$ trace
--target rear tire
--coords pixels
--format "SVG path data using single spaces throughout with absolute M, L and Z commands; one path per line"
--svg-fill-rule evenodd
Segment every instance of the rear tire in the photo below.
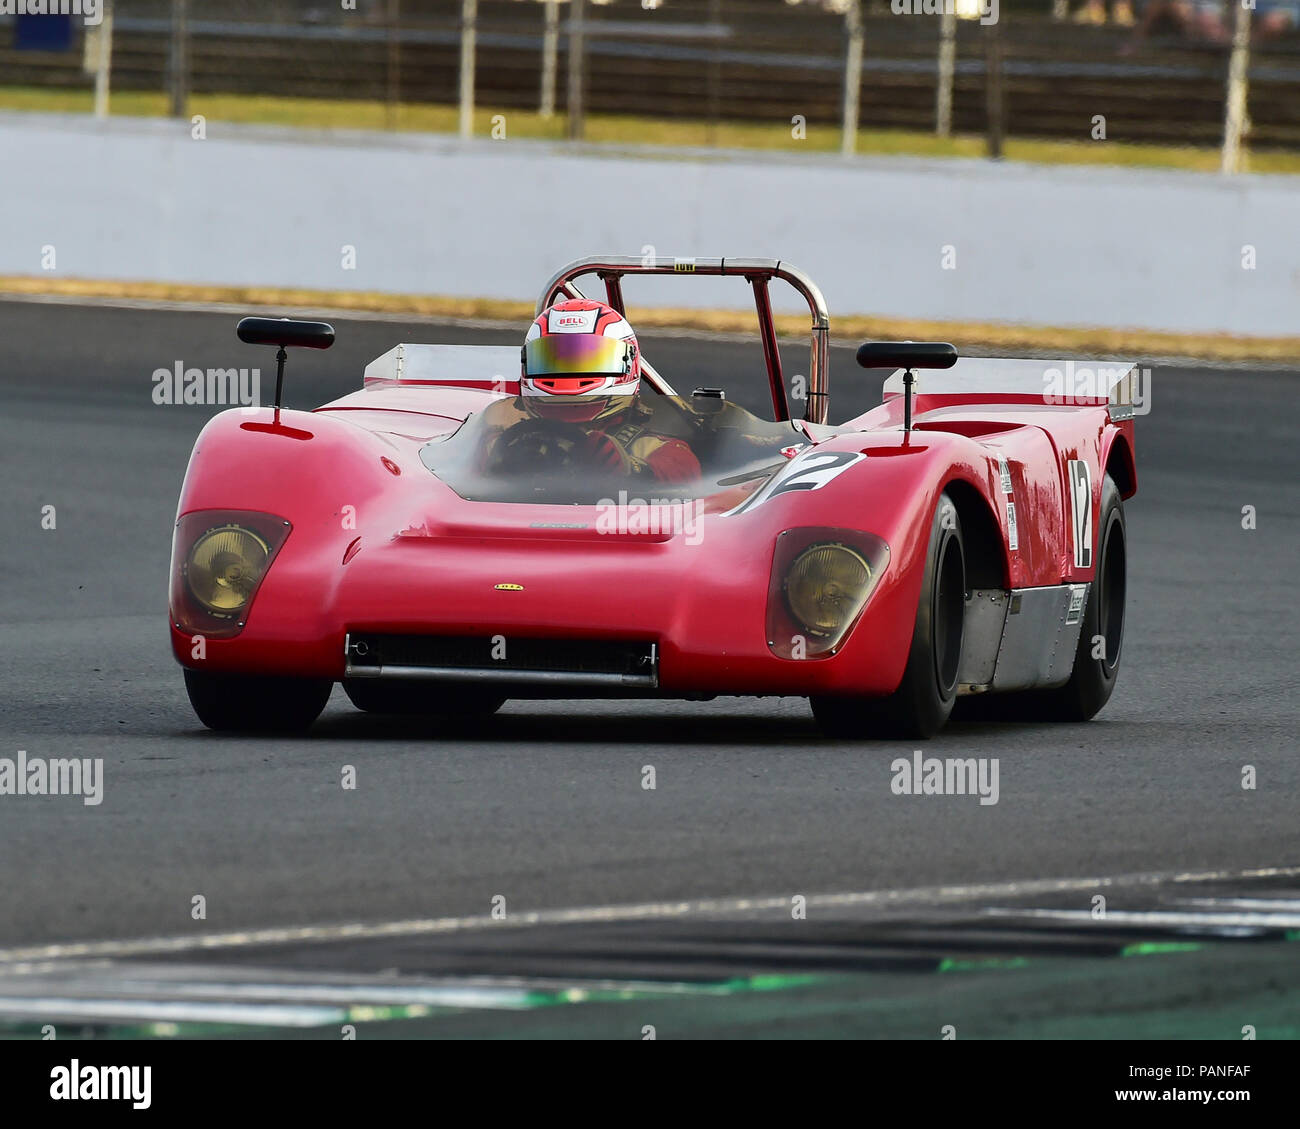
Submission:
M 929 739 L 943 727 L 950 714 L 956 697 L 964 631 L 965 587 L 964 545 L 959 516 L 949 496 L 944 492 L 936 505 L 908 661 L 899 688 L 889 697 L 872 699 L 857 697 L 812 697 L 811 702 L 814 715 L 825 735 L 838 738 Z
M 462 685 L 438 685 L 425 682 L 387 682 L 375 680 L 355 679 L 344 681 L 343 686 L 346 694 L 358 709 L 370 713 L 413 716 L 443 715 L 454 716 L 485 716 L 495 713 L 505 702 L 506 698 L 475 687 Z
M 287 733 L 305 731 L 317 718 L 325 707 L 333 686 L 331 680 L 253 676 L 199 671 L 186 668 L 184 674 L 186 689 L 192 706 L 199 719 L 207 728 L 222 732 L 238 731 Z
M 1126 598 L 1127 550 L 1125 517 L 1119 490 L 1113 479 L 1106 474 L 1102 486 L 1098 541 L 1100 548 L 1094 580 L 1086 604 L 1071 679 L 1061 688 L 1041 692 L 1043 711 L 1051 720 L 1086 721 L 1095 716 L 1107 702 L 1117 681 L 1122 645 Z

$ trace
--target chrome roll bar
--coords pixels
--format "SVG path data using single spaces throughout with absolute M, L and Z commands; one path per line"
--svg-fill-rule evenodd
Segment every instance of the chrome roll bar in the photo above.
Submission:
M 778 278 L 793 287 L 806 301 L 812 316 L 810 356 L 805 420 L 825 424 L 829 405 L 829 317 L 822 294 L 814 282 L 801 270 L 780 260 L 752 258 L 691 258 L 620 256 L 599 256 L 575 260 L 564 267 L 547 282 L 535 309 L 539 314 L 561 296 L 576 298 L 588 297 L 574 284 L 579 277 L 595 273 L 605 284 L 607 304 L 625 314 L 621 281 L 626 274 L 658 275 L 733 276 L 743 278 L 752 285 L 776 419 L 791 419 L 784 382 L 768 288 L 770 281 Z M 652 387 L 668 396 L 675 394 L 668 382 L 642 357 L 642 367 Z

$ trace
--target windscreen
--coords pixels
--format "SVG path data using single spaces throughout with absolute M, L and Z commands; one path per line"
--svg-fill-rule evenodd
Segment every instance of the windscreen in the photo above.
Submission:
M 808 441 L 794 423 L 763 421 L 741 407 L 715 397 L 680 398 L 651 394 L 625 397 L 574 398 L 561 405 L 537 397 L 504 399 L 473 415 L 450 437 L 429 442 L 421 451 L 422 461 L 436 476 L 468 501 L 594 505 L 625 490 L 670 499 L 692 499 L 758 486 Z

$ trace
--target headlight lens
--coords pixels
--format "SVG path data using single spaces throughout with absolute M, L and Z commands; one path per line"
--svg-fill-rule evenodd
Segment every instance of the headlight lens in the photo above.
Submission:
M 209 530 L 196 541 L 187 558 L 185 576 L 190 592 L 204 609 L 216 615 L 228 615 L 242 609 L 248 602 L 264 574 L 270 554 L 270 548 L 266 541 L 252 531 L 236 525 L 226 525 Z
M 785 659 L 813 659 L 834 656 L 861 616 L 888 567 L 891 552 L 883 538 L 868 532 L 824 526 L 791 528 L 778 535 L 773 555 L 766 616 L 767 643 L 774 654 Z
M 786 593 L 791 612 L 808 631 L 819 636 L 838 635 L 860 613 L 873 578 L 872 568 L 864 556 L 847 546 L 832 543 L 814 545 L 802 552 L 793 563 L 786 582 Z
M 275 515 L 251 510 L 193 510 L 178 518 L 173 537 L 169 606 L 173 624 L 181 631 L 212 638 L 230 638 L 242 630 L 258 590 L 292 529 L 288 521 Z

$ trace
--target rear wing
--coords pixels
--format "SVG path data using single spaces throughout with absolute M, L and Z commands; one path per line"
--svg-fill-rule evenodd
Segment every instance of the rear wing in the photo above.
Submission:
M 1145 408 L 1147 393 L 1143 371 L 1134 362 L 961 357 L 952 367 L 945 370 L 916 371 L 912 390 L 916 396 L 937 396 L 957 402 L 1035 403 L 1063 407 L 1108 407 L 1112 419 L 1128 419 Z M 900 368 L 884 381 L 883 396 L 885 400 L 904 394 L 903 373 Z
M 402 343 L 368 364 L 364 371 L 363 386 L 389 385 L 412 386 L 447 386 L 488 390 L 511 396 L 518 395 L 521 360 L 520 346 L 422 344 Z

